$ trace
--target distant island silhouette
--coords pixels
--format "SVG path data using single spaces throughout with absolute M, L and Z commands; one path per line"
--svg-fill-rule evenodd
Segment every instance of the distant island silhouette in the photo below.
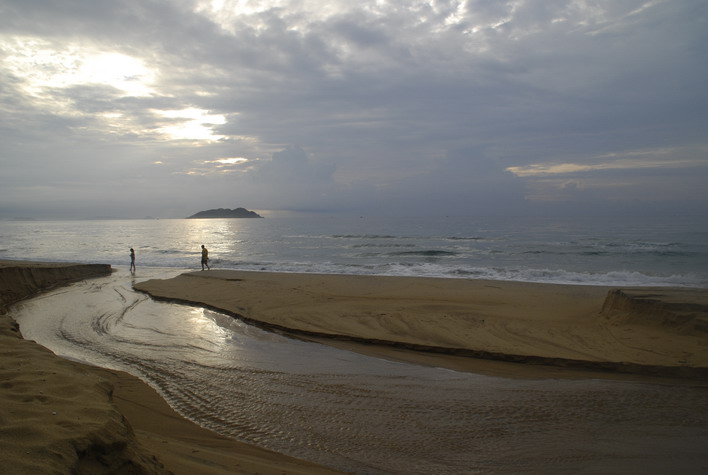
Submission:
M 216 209 L 212 209 L 199 212 L 185 219 L 223 218 L 264 218 L 253 211 L 248 210 L 244 208 L 229 209 L 223 208 Z

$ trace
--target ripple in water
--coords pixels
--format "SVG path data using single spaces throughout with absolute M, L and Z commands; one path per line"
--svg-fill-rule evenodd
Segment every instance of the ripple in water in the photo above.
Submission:
M 27 302 L 13 311 L 25 337 L 36 340 L 62 356 L 129 372 L 153 385 L 178 412 L 205 427 L 236 439 L 354 473 L 454 473 L 540 471 L 594 471 L 695 469 L 708 464 L 708 390 L 704 387 L 658 385 L 599 380 L 512 380 L 393 362 L 288 338 L 254 328 L 225 315 L 203 309 L 156 302 L 132 291 L 130 278 L 120 272 L 109 277 L 80 283 Z

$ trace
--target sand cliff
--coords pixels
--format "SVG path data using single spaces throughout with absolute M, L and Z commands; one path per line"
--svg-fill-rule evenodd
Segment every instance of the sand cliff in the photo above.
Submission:
M 138 474 L 169 473 L 162 464 L 138 444 L 130 424 L 112 402 L 113 386 L 100 376 L 99 370 L 59 358 L 42 346 L 22 339 L 16 324 L 6 313 L 8 305 L 47 289 L 81 279 L 110 274 L 111 268 L 107 265 L 73 265 L 30 263 L 16 263 L 5 261 L 0 263 L 0 399 L 2 406 L 0 413 L 0 465 L 5 473 L 133 473 Z

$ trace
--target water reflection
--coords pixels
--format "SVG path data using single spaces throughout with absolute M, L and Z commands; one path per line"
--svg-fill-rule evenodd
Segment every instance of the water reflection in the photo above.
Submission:
M 464 473 L 487 471 L 514 473 L 519 471 L 562 472 L 592 471 L 594 466 L 636 472 L 649 467 L 658 471 L 692 470 L 708 464 L 708 393 L 705 387 L 680 387 L 595 380 L 513 380 L 392 362 L 268 333 L 211 310 L 155 302 L 131 290 L 129 276 L 119 272 L 110 277 L 84 282 L 25 303 L 15 313 L 25 337 L 35 339 L 59 354 L 136 374 L 154 386 L 177 411 L 211 430 L 295 456 L 356 473 Z M 168 277 L 157 272 L 153 275 L 141 277 Z
M 243 252 L 240 248 L 243 241 L 241 235 L 253 226 L 252 221 L 258 220 L 220 219 L 189 219 L 186 227 L 187 233 L 186 239 L 194 249 L 195 259 L 198 259 L 202 244 L 206 246 L 209 251 L 210 256 L 215 263 L 219 262 L 221 256 L 230 256 L 232 260 L 235 255 L 237 256 Z

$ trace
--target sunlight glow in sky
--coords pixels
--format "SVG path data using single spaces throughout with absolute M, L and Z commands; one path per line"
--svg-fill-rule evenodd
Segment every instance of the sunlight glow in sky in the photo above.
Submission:
M 705 0 L 360 0 L 198 0 L 102 1 L 2 0 L 0 12 L 0 219 L 15 216 L 109 216 L 111 209 L 122 216 L 182 217 L 195 208 L 244 207 L 257 210 L 370 214 L 519 215 L 650 211 L 708 213 L 708 39 L 705 34 L 708 4 Z
M 58 88 L 67 88 L 79 85 L 102 85 L 112 87 L 121 91 L 128 96 L 148 96 L 153 92 L 151 86 L 154 80 L 154 73 L 138 59 L 118 53 L 100 51 L 75 44 L 59 49 L 55 48 L 49 43 L 37 38 L 18 38 L 9 43 L 12 50 L 4 59 L 7 68 L 24 81 L 23 90 L 35 96 L 40 96 Z
M 587 172 L 609 170 L 669 169 L 693 167 L 699 167 L 705 164 L 705 159 L 708 154 L 708 147 L 687 156 L 685 151 L 670 149 L 635 151 L 605 154 L 594 158 L 595 163 L 546 163 L 532 164 L 521 167 L 508 167 L 506 170 L 520 177 L 560 175 Z
M 227 166 L 245 162 L 249 161 L 248 160 L 248 159 L 240 157 L 236 158 L 229 158 L 219 159 L 211 161 L 205 161 L 205 163 L 210 163 L 217 164 L 217 166 Z
M 169 138 L 179 140 L 199 140 L 216 141 L 225 137 L 224 136 L 213 133 L 213 127 L 217 125 L 222 125 L 226 123 L 226 119 L 223 115 L 215 114 L 209 114 L 208 111 L 194 108 L 188 108 L 181 110 L 156 110 L 155 113 L 165 118 L 174 119 L 177 123 L 159 128 L 158 131 Z

